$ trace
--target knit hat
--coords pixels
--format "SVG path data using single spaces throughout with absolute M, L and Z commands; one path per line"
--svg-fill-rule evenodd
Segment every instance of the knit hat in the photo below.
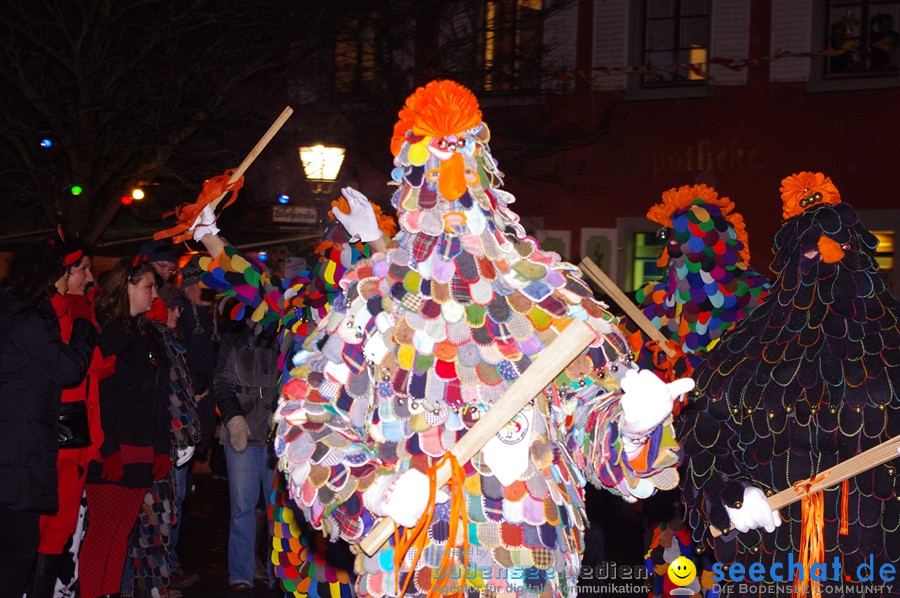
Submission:
M 180 308 L 185 309 L 187 305 L 185 298 L 177 288 L 170 284 L 163 284 L 158 291 L 159 296 L 163 301 L 167 309 Z
M 204 271 L 199 264 L 199 255 L 194 255 L 181 269 L 182 280 L 181 285 L 181 289 L 199 283 L 202 275 Z
M 177 259 L 174 253 L 172 243 L 167 240 L 151 240 L 144 243 L 141 247 L 138 253 L 138 260 L 145 261 L 150 263 L 155 262 L 168 262 L 177 263 Z

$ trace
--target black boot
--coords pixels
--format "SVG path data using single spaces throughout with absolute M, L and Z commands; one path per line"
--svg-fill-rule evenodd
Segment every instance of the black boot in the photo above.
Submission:
M 56 582 L 63 558 L 63 554 L 50 554 L 38 553 L 34 575 L 33 585 L 31 586 L 31 590 L 28 594 L 29 598 L 53 598 Z

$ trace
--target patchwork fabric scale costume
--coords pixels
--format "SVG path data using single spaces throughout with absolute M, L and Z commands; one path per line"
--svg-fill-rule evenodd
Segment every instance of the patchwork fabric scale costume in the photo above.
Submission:
M 665 271 L 663 281 L 650 284 L 637 291 L 636 299 L 644 314 L 669 340 L 675 355 L 669 358 L 653 341 L 645 342 L 639 331 L 632 334 L 629 340 L 643 367 L 655 367 L 666 373 L 668 379 L 690 374 L 707 352 L 718 342 L 722 335 L 755 308 L 766 294 L 768 280 L 749 266 L 750 256 L 743 216 L 734 211 L 735 205 L 728 197 L 719 196 L 715 189 L 702 184 L 670 189 L 662 194 L 662 202 L 653 206 L 647 213 L 648 219 L 661 225 L 658 235 L 665 243 L 656 265 Z
M 876 570 L 883 564 L 900 562 L 900 501 L 895 466 L 889 462 L 809 497 L 807 506 L 796 503 L 773 513 L 765 501 L 766 495 L 802 486 L 825 470 L 900 434 L 900 402 L 896 393 L 900 379 L 900 304 L 886 289 L 872 256 L 878 239 L 863 227 L 853 209 L 842 201 L 834 183 L 821 173 L 803 172 L 783 179 L 784 223 L 775 238 L 775 282 L 763 302 L 723 338 L 694 372 L 699 398 L 679 417 L 679 434 L 685 450 L 683 493 L 695 541 L 712 543 L 719 563 L 762 564 L 768 572 L 772 563 L 828 563 L 829 580 L 835 558 L 840 563 L 840 582 L 858 581 L 858 567 L 872 559 Z M 713 540 L 710 525 L 724 533 Z
M 290 357 L 327 314 L 333 300 L 341 291 L 337 283 L 349 267 L 358 260 L 371 254 L 371 247 L 359 241 L 353 241 L 341 225 L 336 220 L 328 225 L 316 249 L 316 258 L 310 268 L 289 281 L 284 281 L 275 276 L 261 264 L 228 244 L 214 259 L 206 257 L 200 259 L 200 265 L 205 271 L 201 278 L 204 285 L 217 291 L 220 297 L 237 300 L 230 314 L 231 319 L 239 320 L 248 317 L 260 326 L 281 326 L 281 369 L 290 368 Z M 275 574 L 286 592 L 298 598 L 347 598 L 351 595 L 352 565 L 346 550 L 339 550 L 333 545 L 329 546 L 323 535 L 310 529 L 287 494 L 287 481 L 281 476 L 276 476 L 276 488 L 268 492 L 268 515 L 272 536 L 272 559 Z M 373 216 L 378 227 L 390 236 L 396 231 L 396 223 L 388 216 L 382 215 L 378 206 L 373 206 Z M 342 198 L 332 204 L 342 214 L 350 209 L 346 200 Z
M 345 291 L 295 358 L 279 410 L 276 449 L 293 497 L 310 522 L 331 536 L 359 543 L 380 516 L 389 516 L 406 528 L 414 526 L 427 507 L 428 474 L 572 319 L 588 323 L 597 334 L 593 344 L 545 389 L 535 389 L 533 404 L 518 414 L 470 463 L 459 463 L 447 494 L 462 498 L 463 505 L 439 492 L 423 551 L 407 551 L 391 541 L 373 555 L 357 554 L 357 593 L 362 596 L 466 592 L 574 595 L 584 529 L 583 486 L 587 481 L 631 500 L 677 485 L 678 448 L 673 439 L 670 414 L 674 399 L 694 386 L 689 379 L 666 384 L 648 370 L 638 373 L 614 317 L 594 300 L 575 267 L 536 246 L 508 207 L 514 198 L 498 188 L 503 179 L 488 148 L 489 133 L 472 92 L 451 81 L 437 81 L 417 90 L 402 109 L 391 144 L 395 159 L 393 199 L 401 229 L 385 250 L 357 263 L 340 282 Z

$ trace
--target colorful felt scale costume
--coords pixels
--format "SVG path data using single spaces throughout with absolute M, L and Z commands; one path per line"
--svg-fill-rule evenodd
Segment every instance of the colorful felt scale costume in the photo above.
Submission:
M 678 419 L 685 452 L 683 494 L 695 540 L 713 543 L 718 562 L 763 563 L 767 572 L 771 563 L 799 562 L 802 541 L 811 537 L 810 529 L 801 528 L 802 510 L 799 502 L 780 510 L 781 525 L 771 533 L 759 528 L 740 533 L 732 511 L 741 511 L 753 487 L 769 494 L 787 489 L 900 433 L 900 403 L 896 394 L 900 379 L 900 305 L 885 288 L 872 255 L 878 240 L 861 225 L 855 211 L 843 202 L 832 181 L 820 173 L 803 172 L 783 179 L 784 223 L 776 236 L 773 269 L 778 276 L 764 301 L 719 342 L 694 372 L 699 398 Z M 876 567 L 900 560 L 900 499 L 895 468 L 890 462 L 823 491 L 821 517 L 817 523 L 823 530 L 822 552 L 806 560 L 831 564 L 838 558 L 842 574 L 856 580 L 857 567 L 872 558 Z M 713 541 L 709 525 L 726 533 Z
M 274 276 L 262 265 L 230 245 L 215 259 L 201 258 L 200 264 L 206 271 L 201 280 L 205 285 L 218 291 L 220 296 L 239 300 L 230 314 L 233 319 L 249 317 L 263 326 L 281 325 L 282 361 L 280 367 L 290 369 L 290 357 L 315 327 L 327 314 L 333 298 L 341 291 L 337 283 L 349 267 L 359 259 L 371 255 L 370 247 L 360 242 L 350 242 L 348 233 L 336 221 L 328 225 L 316 250 L 316 261 L 306 270 L 287 283 Z M 346 556 L 346 547 L 329 546 L 322 533 L 311 530 L 286 493 L 286 481 L 278 475 L 275 488 L 268 493 L 268 513 L 273 545 L 272 558 L 276 575 L 286 592 L 298 598 L 349 598 L 351 594 L 352 564 Z M 379 227 L 389 236 L 396 231 L 396 223 L 374 206 Z M 346 201 L 342 198 L 333 205 L 342 212 L 348 210 Z
M 672 598 L 671 591 L 677 587 L 667 575 L 669 567 L 675 560 L 682 556 L 692 560 L 699 574 L 701 570 L 688 529 L 684 526 L 682 521 L 671 521 L 660 521 L 658 525 L 648 530 L 647 547 L 645 555 L 645 564 L 652 575 L 650 579 L 651 587 L 648 598 Z M 692 593 L 688 596 L 700 596 L 701 582 L 702 578 L 698 575 L 687 587 Z
M 654 425 L 631 460 L 626 457 L 619 425 L 623 402 L 619 379 L 633 369 L 627 344 L 613 317 L 594 300 L 575 267 L 538 248 L 508 206 L 514 197 L 498 189 L 502 177 L 488 148 L 489 133 L 473 95 L 459 84 L 440 80 L 415 91 L 401 111 L 391 144 L 395 159 L 393 200 L 402 229 L 384 251 L 358 263 L 340 282 L 346 292 L 335 300 L 332 311 L 294 360 L 293 378 L 284 385 L 275 445 L 293 497 L 311 522 L 332 536 L 358 542 L 375 523 L 369 495 L 388 475 L 426 469 L 438 462 L 556 336 L 570 318 L 585 321 L 597 331 L 595 342 L 524 410 L 469 463 L 461 464 L 455 483 L 463 488 L 466 517 L 461 530 L 469 550 L 451 538 L 453 501 L 438 503 L 427 530 L 428 544 L 419 558 L 397 553 L 390 542 L 372 557 L 359 553 L 356 563 L 359 596 L 397 596 L 404 584 L 409 596 L 464 588 L 473 591 L 515 587 L 519 592 L 560 596 L 573 594 L 582 549 L 583 485 L 588 481 L 632 500 L 676 484 L 679 455 L 670 424 Z M 439 565 L 452 552 L 454 571 Z
M 714 189 L 703 184 L 670 189 L 662 194 L 662 202 L 648 210 L 647 218 L 661 225 L 658 235 L 665 243 L 657 263 L 664 272 L 663 281 L 650 284 L 637 291 L 636 299 L 644 314 L 669 339 L 676 356 L 670 357 L 652 342 L 645 343 L 639 332 L 628 338 L 642 366 L 662 369 L 669 377 L 689 375 L 710 348 L 714 346 L 725 332 L 757 306 L 766 293 L 769 281 L 751 268 L 747 237 L 742 216 L 734 211 L 734 204 L 728 197 L 720 197 Z

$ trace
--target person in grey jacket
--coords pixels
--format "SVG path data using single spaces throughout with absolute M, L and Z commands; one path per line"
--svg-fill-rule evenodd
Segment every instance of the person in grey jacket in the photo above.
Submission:
M 277 405 L 280 370 L 277 365 L 279 353 L 276 326 L 262 328 L 247 320 L 234 323 L 223 335 L 214 381 L 214 392 L 222 417 L 223 427 L 220 434 L 220 441 L 225 451 L 230 497 L 230 523 L 228 547 L 229 584 L 234 591 L 250 590 L 254 584 L 256 565 L 255 541 L 257 533 L 255 511 L 263 492 L 271 492 L 274 486 L 275 462 L 270 446 L 269 437 L 273 413 Z

